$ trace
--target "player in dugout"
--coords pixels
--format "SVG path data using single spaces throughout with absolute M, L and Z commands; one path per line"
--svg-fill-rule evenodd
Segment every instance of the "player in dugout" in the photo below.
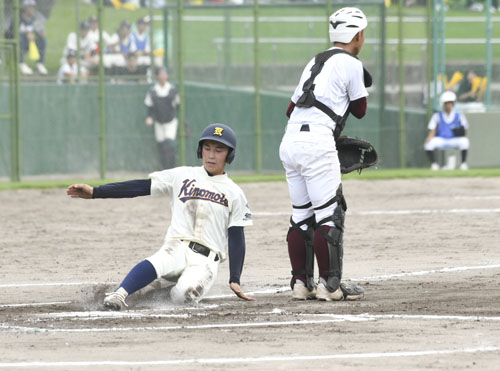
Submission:
M 244 294 L 240 286 L 240 278 L 243 267 L 246 247 L 243 227 L 252 225 L 252 219 L 245 194 L 226 174 L 225 167 L 234 160 L 236 151 L 236 135 L 229 126 L 217 123 L 209 125 L 203 132 L 198 142 L 197 155 L 202 161 L 203 165 L 199 167 L 182 166 L 149 174 L 149 178 L 102 185 L 98 187 L 93 187 L 87 184 L 74 184 L 68 187 L 67 194 L 73 198 L 93 199 L 104 198 L 131 198 L 139 196 L 165 196 L 171 199 L 172 218 L 163 245 L 158 251 L 138 264 L 132 269 L 114 292 L 107 294 L 104 299 L 104 307 L 111 310 L 120 310 L 129 306 L 125 303 L 127 296 L 148 285 L 158 278 L 164 277 L 177 282 L 170 292 L 171 301 L 178 304 L 200 301 L 212 286 L 216 279 L 219 264 L 229 256 L 230 277 L 229 281 L 230 287 L 237 296 L 245 300 L 256 300 Z

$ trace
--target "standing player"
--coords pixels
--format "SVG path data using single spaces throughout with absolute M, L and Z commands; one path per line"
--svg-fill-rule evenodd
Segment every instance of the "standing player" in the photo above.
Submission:
M 287 237 L 289 255 L 292 268 L 292 281 L 293 299 L 352 300 L 361 298 L 365 291 L 360 287 L 341 283 L 343 260 L 343 234 L 346 203 L 342 193 L 340 164 L 336 147 L 336 140 L 344 126 L 349 112 L 358 118 L 365 116 L 367 91 L 364 82 L 369 86 L 371 78 L 364 70 L 361 62 L 357 57 L 364 43 L 367 20 L 362 11 L 356 8 L 347 7 L 334 12 L 329 19 L 329 32 L 333 47 L 319 54 L 306 65 L 287 111 L 289 119 L 280 147 L 280 157 L 285 169 L 293 210 Z M 320 276 L 317 287 L 313 275 L 314 255 L 316 255 Z
M 176 87 L 168 81 L 168 73 L 166 67 L 161 67 L 156 72 L 157 81 L 147 92 L 144 102 L 148 109 L 148 115 L 145 121 L 146 125 L 150 126 L 154 124 L 154 129 L 155 137 L 160 156 L 160 162 L 164 169 L 173 168 L 176 164 L 176 145 L 175 141 L 177 133 L 178 124 L 177 113 L 180 102 L 180 98 Z
M 75 184 L 68 187 L 67 194 L 74 198 L 128 198 L 148 195 L 169 197 L 172 210 L 172 219 L 163 245 L 157 252 L 134 267 L 115 291 L 105 296 L 104 307 L 114 310 L 120 310 L 128 305 L 125 302 L 126 297 L 160 277 L 179 278 L 171 292 L 171 298 L 174 303 L 197 302 L 208 292 L 216 278 L 219 263 L 227 258 L 226 245 L 228 245 L 230 272 L 230 287 L 237 296 L 246 300 L 255 300 L 244 294 L 240 287 L 240 278 L 243 266 L 245 251 L 244 227 L 252 224 L 251 216 L 244 193 L 225 173 L 225 165 L 232 162 L 235 156 L 236 144 L 236 135 L 230 127 L 220 124 L 211 124 L 204 130 L 199 140 L 197 154 L 203 163 L 202 167 L 181 167 L 151 173 L 147 179 L 108 184 L 93 188 L 85 184 Z
M 434 152 L 436 149 L 441 150 L 453 148 L 457 148 L 461 150 L 461 159 L 460 170 L 468 170 L 468 166 L 466 161 L 467 157 L 467 152 L 470 146 L 469 140 L 466 136 L 466 131 L 468 128 L 468 122 L 465 116 L 454 109 L 454 107 L 457 97 L 455 93 L 451 91 L 445 91 L 440 98 L 440 103 L 443 110 L 434 114 L 431 118 L 428 125 L 429 132 L 424 144 L 424 148 L 431 163 L 431 170 L 439 170 L 440 168 L 436 161 Z

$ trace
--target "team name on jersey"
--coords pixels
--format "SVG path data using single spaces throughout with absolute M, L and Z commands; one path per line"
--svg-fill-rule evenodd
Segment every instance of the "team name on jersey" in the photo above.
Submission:
M 226 197 L 223 193 L 218 193 L 208 190 L 202 188 L 196 187 L 196 180 L 185 179 L 178 195 L 179 200 L 184 203 L 189 200 L 197 199 L 204 200 L 212 202 L 228 207 L 228 201 Z

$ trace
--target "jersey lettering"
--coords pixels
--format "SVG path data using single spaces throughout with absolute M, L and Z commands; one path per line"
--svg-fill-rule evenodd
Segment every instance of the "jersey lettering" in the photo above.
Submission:
M 184 203 L 189 200 L 198 199 L 212 202 L 228 207 L 228 201 L 224 193 L 218 193 L 208 190 L 196 187 L 196 180 L 185 179 L 178 195 L 179 200 Z

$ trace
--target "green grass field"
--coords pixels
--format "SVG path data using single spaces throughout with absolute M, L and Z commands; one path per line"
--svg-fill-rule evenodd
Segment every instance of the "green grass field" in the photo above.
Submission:
M 411 169 L 389 169 L 385 170 L 371 169 L 366 170 L 359 174 L 355 172 L 343 176 L 343 179 L 353 179 L 371 181 L 369 180 L 392 179 L 429 178 L 480 177 L 500 177 L 500 169 L 473 169 L 466 171 L 454 170 L 456 171 L 432 171 L 425 169 L 409 168 Z M 65 188 L 71 184 L 84 183 L 96 186 L 112 182 L 122 181 L 126 179 L 87 180 L 67 178 L 67 180 L 45 181 L 0 182 L 0 191 L 23 189 Z M 231 175 L 231 178 L 238 183 L 263 182 L 285 181 L 285 174 L 264 174 L 262 175 Z
M 299 17 L 325 17 L 325 22 L 261 22 L 259 28 L 260 38 L 324 38 L 325 43 L 313 44 L 260 44 L 260 52 L 263 63 L 270 62 L 279 63 L 298 62 L 302 63 L 314 53 L 325 48 L 327 44 L 327 14 L 325 8 L 261 7 L 261 16 Z M 253 63 L 253 48 L 251 44 L 234 44 L 229 54 L 214 42 L 217 38 L 222 39 L 228 34 L 233 38 L 247 38 L 253 35 L 253 22 L 233 22 L 229 28 L 224 21 L 210 22 L 195 20 L 187 20 L 184 29 L 186 63 L 217 63 L 223 57 L 229 55 L 233 63 Z M 77 15 L 75 1 L 56 1 L 46 27 L 48 43 L 47 66 L 51 72 L 57 71 L 68 34 L 77 28 Z M 134 11 L 113 9 L 106 6 L 103 18 L 105 31 L 112 34 L 123 19 L 133 23 L 140 17 L 148 14 L 148 10 L 143 8 Z M 472 23 L 446 23 L 446 38 L 484 38 L 486 34 L 486 23 L 480 21 Z M 446 49 L 447 60 L 483 60 L 486 52 L 485 45 L 449 45 Z M 228 13 L 222 9 L 188 8 L 185 13 L 188 16 L 223 16 L 229 13 L 231 17 L 252 17 L 252 8 L 231 9 Z M 403 34 L 405 38 L 426 38 L 426 22 L 417 23 L 409 22 L 404 24 Z M 418 45 L 409 45 L 404 47 L 405 59 L 411 61 L 422 60 L 422 48 Z M 484 17 L 484 13 L 473 13 L 465 10 L 457 9 L 447 11 L 446 17 Z M 97 13 L 96 6 L 80 3 L 79 8 L 79 19 L 86 19 L 90 15 Z M 398 24 L 393 22 L 387 22 L 387 39 L 396 39 L 398 35 Z M 425 8 L 404 8 L 404 16 L 426 16 Z M 369 29 L 368 38 L 379 38 L 380 26 L 373 24 Z M 374 6 L 363 8 L 368 16 L 377 16 L 380 9 Z M 365 47 L 360 58 L 365 59 L 371 58 L 372 48 Z M 397 8 L 393 6 L 386 11 L 388 16 L 397 16 Z M 493 38 L 500 38 L 500 29 L 493 27 Z M 500 58 L 497 45 L 493 47 L 493 54 L 496 59 Z M 387 48 L 387 58 L 391 58 L 392 48 Z M 162 29 L 162 24 L 155 21 L 155 28 Z M 175 22 L 170 22 L 170 30 L 175 30 Z M 162 12 L 156 9 L 155 16 L 161 16 Z

